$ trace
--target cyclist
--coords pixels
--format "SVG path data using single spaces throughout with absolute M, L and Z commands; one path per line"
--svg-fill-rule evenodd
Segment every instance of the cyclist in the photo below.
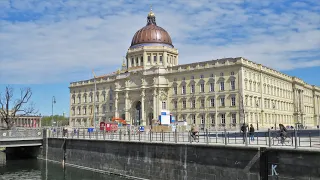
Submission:
M 287 130 L 283 124 L 279 124 L 279 130 L 281 139 L 281 143 L 285 143 L 284 142 L 287 132 Z
M 191 136 L 195 141 L 196 139 L 196 135 L 198 132 L 198 128 L 193 124 L 191 128 Z

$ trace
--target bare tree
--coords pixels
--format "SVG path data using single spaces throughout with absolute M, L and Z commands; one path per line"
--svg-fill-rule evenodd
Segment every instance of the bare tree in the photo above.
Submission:
M 29 101 L 32 96 L 32 92 L 30 88 L 21 88 L 20 91 L 20 97 L 15 98 L 14 94 L 14 90 L 11 86 L 7 86 L 4 93 L 0 93 L 0 119 L 3 119 L 7 126 L 6 127 L 7 129 L 11 129 L 14 124 L 14 120 L 17 115 L 23 116 L 25 115 L 36 114 L 38 110 L 35 110 L 33 102 L 29 102 Z

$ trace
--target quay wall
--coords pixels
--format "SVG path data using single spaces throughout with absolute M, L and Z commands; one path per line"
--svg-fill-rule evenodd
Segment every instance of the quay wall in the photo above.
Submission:
M 66 167 L 69 165 L 74 165 L 126 176 L 132 176 L 146 179 L 193 180 L 256 180 L 279 179 L 320 180 L 320 151 L 296 149 L 270 148 L 254 146 L 234 146 L 195 144 L 186 144 L 122 141 L 90 140 L 78 139 L 48 138 L 43 147 L 48 147 L 48 151 L 44 150 L 43 153 L 48 152 L 47 156 L 49 160 L 66 163 Z

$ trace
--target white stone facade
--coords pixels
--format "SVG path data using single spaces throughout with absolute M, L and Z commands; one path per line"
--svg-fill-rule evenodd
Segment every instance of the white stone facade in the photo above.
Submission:
M 242 99 L 244 105 L 245 121 L 260 127 L 271 127 L 277 124 L 294 125 L 300 123 L 306 126 L 315 126 L 319 124 L 320 102 L 320 88 L 309 85 L 296 77 L 292 77 L 240 57 L 241 58 L 229 58 L 189 64 L 169 66 L 158 65 L 148 68 L 141 66 L 129 68 L 110 75 L 101 76 L 96 78 L 97 87 L 96 106 L 96 113 L 98 121 L 108 121 L 113 117 L 123 117 L 129 124 L 140 125 L 149 125 L 152 119 L 157 119 L 162 109 L 170 110 L 177 120 L 208 127 L 222 127 L 231 128 L 243 122 L 242 113 Z M 84 81 L 74 82 L 70 85 L 71 100 L 70 113 L 70 126 L 90 126 L 92 122 L 93 107 L 94 79 Z M 141 111 L 137 113 L 136 106 L 139 102 Z M 149 58 L 143 58 L 146 62 Z
M 175 116 L 178 121 L 186 121 L 190 124 L 197 124 L 204 128 L 235 128 L 245 121 L 258 127 L 271 127 L 280 123 L 291 126 L 300 123 L 306 126 L 315 126 L 319 124 L 320 102 L 320 87 L 308 85 L 300 79 L 289 76 L 241 57 L 235 58 L 229 58 L 178 65 L 178 51 L 172 44 L 171 39 L 166 31 L 156 25 L 154 13 L 150 12 L 148 16 L 148 24 L 136 33 L 121 69 L 114 73 L 97 77 L 93 79 L 70 83 L 70 126 L 92 126 L 94 112 L 98 121 L 110 121 L 113 117 L 125 119 L 127 123 L 134 125 L 148 125 L 161 114 L 161 110 L 168 110 Z M 96 98 L 93 97 L 95 93 L 95 81 L 97 87 Z M 96 106 L 94 109 L 94 99 L 96 99 Z

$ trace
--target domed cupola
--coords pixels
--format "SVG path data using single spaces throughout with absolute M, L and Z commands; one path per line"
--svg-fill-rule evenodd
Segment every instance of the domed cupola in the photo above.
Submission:
M 152 9 L 151 9 L 147 17 L 147 25 L 136 32 L 132 40 L 130 48 L 133 48 L 148 45 L 148 46 L 152 45 L 165 46 L 173 47 L 171 38 L 168 32 L 161 27 L 156 25 L 156 19 L 155 15 L 152 11 Z
M 174 48 L 171 38 L 168 32 L 161 27 L 157 26 L 155 14 L 153 13 L 151 9 L 147 17 L 147 24 L 142 28 L 135 33 L 132 39 L 131 45 L 127 52 L 126 59 L 126 64 L 128 71 L 134 71 L 144 69 L 148 69 L 154 67 L 165 68 L 174 66 L 178 65 L 178 50 Z

